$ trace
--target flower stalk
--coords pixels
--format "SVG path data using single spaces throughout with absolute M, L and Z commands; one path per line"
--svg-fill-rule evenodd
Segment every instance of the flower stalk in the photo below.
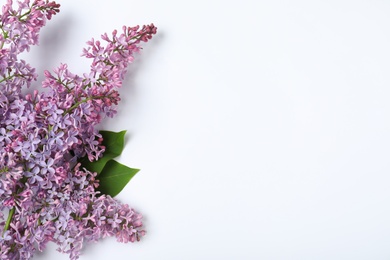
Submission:
M 12 207 L 9 212 L 8 215 L 8 217 L 3 230 L 2 236 L 4 237 L 5 232 L 9 229 L 11 222 L 15 212 L 15 207 Z

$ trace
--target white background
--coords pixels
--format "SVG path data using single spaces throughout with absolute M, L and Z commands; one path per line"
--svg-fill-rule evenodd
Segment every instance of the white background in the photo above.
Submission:
M 147 235 L 139 244 L 121 244 L 110 238 L 88 246 L 83 251 L 82 260 L 117 259 L 382 259 L 390 259 L 390 160 L 390 1 L 302 1 L 227 1 L 217 0 L 177 1 L 66 0 L 61 2 L 61 12 L 42 30 L 41 45 L 33 48 L 27 59 L 42 73 L 43 69 L 52 69 L 62 62 L 68 63 L 71 70 L 77 73 L 88 72 L 89 61 L 79 57 L 86 41 L 124 25 L 155 23 L 159 34 L 147 44 L 130 69 L 124 86 L 118 116 L 102 125 L 105 130 L 128 130 L 126 147 L 120 162 L 142 169 L 118 197 L 123 202 L 128 203 L 144 215 Z M 34 259 L 69 259 L 50 246 L 48 251 Z

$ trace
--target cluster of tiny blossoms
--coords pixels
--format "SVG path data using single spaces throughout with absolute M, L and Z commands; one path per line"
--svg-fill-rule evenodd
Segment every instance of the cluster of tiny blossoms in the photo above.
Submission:
M 141 27 L 124 27 L 122 32 L 114 31 L 111 36 L 104 34 L 101 42 L 92 40 L 87 43 L 88 47 L 83 50 L 83 56 L 92 60 L 91 72 L 80 76 L 72 74 L 64 63 L 52 73 L 46 71 L 43 87 L 47 88 L 47 92 L 39 93 L 35 90 L 32 94 L 23 95 L 21 89 L 29 86 L 37 77 L 35 70 L 24 61 L 18 59 L 18 54 L 29 49 L 31 45 L 37 44 L 39 31 L 52 16 L 59 12 L 59 4 L 45 0 L 26 0 L 15 3 L 9 0 L 2 8 L 0 19 L 0 259 L 31 259 L 37 250 L 42 251 L 49 241 L 56 243 L 60 252 L 68 253 L 71 259 L 77 259 L 84 242 L 96 241 L 103 237 L 114 236 L 121 242 L 135 242 L 145 233 L 142 229 L 141 215 L 137 213 L 126 204 L 122 204 L 108 195 L 100 194 L 96 190 L 99 184 L 95 173 L 81 167 L 77 160 L 86 156 L 92 161 L 98 159 L 104 151 L 102 139 L 95 127 L 105 115 L 111 117 L 115 114 L 115 107 L 120 99 L 118 92 L 128 65 L 133 59 L 133 54 L 139 50 L 139 43 L 148 41 L 157 31 L 153 24 Z

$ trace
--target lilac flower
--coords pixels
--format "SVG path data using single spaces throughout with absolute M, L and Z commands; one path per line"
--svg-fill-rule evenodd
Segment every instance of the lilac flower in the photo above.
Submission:
M 77 259 L 84 243 L 98 240 L 107 236 L 115 236 L 119 242 L 136 242 L 146 233 L 142 229 L 142 216 L 126 205 L 107 195 L 101 194 L 96 190 L 99 184 L 94 173 L 80 167 L 76 160 L 86 156 L 91 160 L 97 160 L 105 150 L 100 141 L 102 137 L 95 128 L 105 116 L 112 117 L 116 112 L 115 107 L 120 100 L 118 89 L 122 84 L 127 67 L 133 60 L 134 53 L 140 51 L 139 43 L 148 41 L 156 32 L 156 28 L 153 24 L 141 27 L 123 27 L 122 32 L 114 31 L 111 36 L 103 33 L 101 41 L 92 39 L 82 54 L 91 60 L 91 71 L 80 76 L 76 75 L 69 71 L 66 64 L 62 64 L 51 73 L 45 70 L 45 79 L 42 85 L 48 91 L 40 93 L 35 90 L 30 94 L 23 96 L 21 91 L 22 87 L 28 87 L 38 78 L 34 68 L 24 61 L 18 59 L 18 55 L 38 43 L 39 31 L 52 16 L 59 12 L 59 5 L 48 0 L 18 1 L 14 6 L 12 0 L 8 0 L 2 9 L 0 28 L 0 229 L 0 259 L 31 259 L 36 250 L 42 251 L 48 242 L 56 242 L 59 251 L 69 254 L 70 259 Z M 7 217 L 1 212 L 8 212 Z
M 8 0 L 2 9 L 0 28 L 0 202 L 0 259 L 31 259 L 37 250 L 42 251 L 48 242 L 56 242 L 59 251 L 69 254 L 70 259 L 77 259 L 85 242 L 92 242 L 108 236 L 115 236 L 119 242 L 136 242 L 146 233 L 142 228 L 142 216 L 128 206 L 107 195 L 100 194 L 96 189 L 100 183 L 95 179 L 97 174 L 80 167 L 78 160 L 86 156 L 91 160 L 97 160 L 104 151 L 96 126 L 105 116 L 112 117 L 116 112 L 116 106 L 120 100 L 118 89 L 122 84 L 127 67 L 133 60 L 133 55 L 140 50 L 139 43 L 148 41 L 156 32 L 156 28 L 153 24 L 141 27 L 123 27 L 121 33 L 115 30 L 112 35 L 102 34 L 102 41 L 91 39 L 81 55 L 91 60 L 90 72 L 79 76 L 69 71 L 66 64 L 62 64 L 51 73 L 45 70 L 45 79 L 42 85 L 48 91 L 40 93 L 35 90 L 23 97 L 21 89 L 29 86 L 38 78 L 35 70 L 25 61 L 18 59 L 18 55 L 38 43 L 39 31 L 52 16 L 59 12 L 59 4 L 48 0 L 23 0 L 15 2 Z M 2 212 L 9 212 L 6 216 Z

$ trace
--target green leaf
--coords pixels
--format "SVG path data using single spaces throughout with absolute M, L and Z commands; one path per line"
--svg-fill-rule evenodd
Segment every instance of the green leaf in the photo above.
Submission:
M 109 195 L 113 197 L 120 193 L 130 180 L 140 169 L 133 169 L 121 164 L 114 160 L 109 160 L 97 178 L 99 181 L 99 185 L 98 190 L 103 194 Z
M 103 144 L 106 148 L 105 153 L 110 154 L 115 157 L 120 155 L 122 153 L 124 146 L 124 138 L 126 131 L 127 130 L 124 130 L 120 132 L 104 131 L 99 131 L 99 132 L 102 136 L 103 140 Z
M 122 153 L 124 146 L 124 137 L 126 132 L 125 130 L 120 132 L 104 131 L 99 132 L 102 136 L 103 140 L 102 144 L 106 147 L 102 157 L 97 160 L 92 162 L 86 157 L 81 160 L 82 167 L 84 167 L 90 171 L 100 174 L 103 169 L 108 161 L 118 156 Z

